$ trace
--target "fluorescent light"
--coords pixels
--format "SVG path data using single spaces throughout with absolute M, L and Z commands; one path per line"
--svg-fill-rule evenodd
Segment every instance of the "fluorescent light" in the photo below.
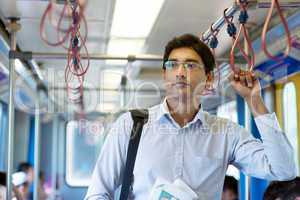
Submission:
M 142 52 L 145 41 L 149 34 L 157 18 L 163 4 L 165 0 L 117 0 L 115 8 L 114 13 L 111 31 L 111 38 L 108 45 L 107 53 L 111 55 L 118 55 L 123 56 L 134 55 L 138 54 Z M 128 61 L 124 60 L 108 60 L 105 64 L 112 65 L 126 65 Z
M 116 0 L 116 6 L 114 12 L 112 27 L 111 32 L 111 36 L 121 37 L 138 38 L 146 38 L 149 34 L 156 20 L 164 1 L 165 0 Z
M 113 38 L 109 41 L 107 53 L 111 55 L 118 55 L 122 56 L 135 55 L 141 53 L 145 42 L 145 39 L 127 39 L 117 38 Z M 113 65 L 125 65 L 127 64 L 127 60 L 108 60 L 107 59 L 106 64 Z

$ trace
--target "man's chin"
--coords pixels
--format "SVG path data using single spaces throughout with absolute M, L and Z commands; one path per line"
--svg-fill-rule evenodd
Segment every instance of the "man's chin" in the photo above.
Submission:
M 177 93 L 172 95 L 172 98 L 177 100 L 178 101 L 186 102 L 190 100 L 191 98 L 192 100 L 192 96 L 187 92 L 179 92 Z

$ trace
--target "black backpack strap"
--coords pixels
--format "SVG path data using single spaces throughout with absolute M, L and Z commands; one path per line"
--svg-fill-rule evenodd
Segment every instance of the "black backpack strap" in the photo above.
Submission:
M 130 187 L 132 187 L 133 178 L 133 171 L 137 153 L 138 148 L 144 124 L 147 123 L 148 119 L 148 110 L 144 109 L 146 110 L 130 110 L 133 121 L 133 127 L 131 133 L 131 135 L 128 146 L 126 162 L 125 168 L 122 185 L 120 197 L 120 200 L 126 200 L 128 199 Z

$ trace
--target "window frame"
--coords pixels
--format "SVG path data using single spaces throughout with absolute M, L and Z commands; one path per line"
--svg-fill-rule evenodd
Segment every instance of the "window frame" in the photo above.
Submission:
M 65 171 L 64 180 L 66 184 L 70 187 L 75 188 L 85 188 L 89 186 L 90 184 L 91 179 L 88 179 L 87 179 L 85 184 L 81 184 L 82 180 L 75 181 L 75 184 L 73 179 L 72 181 L 72 175 L 69 171 L 71 166 L 70 167 L 70 162 L 67 161 L 73 156 L 69 155 L 68 156 L 70 145 L 69 144 L 67 128 L 69 123 L 72 122 L 77 124 L 75 125 L 78 126 L 78 122 L 75 120 L 65 121 L 65 132 L 64 139 L 65 141 L 63 142 L 65 147 L 64 150 L 64 157 L 65 163 L 64 161 L 65 166 L 64 167 Z M 96 163 L 103 144 L 105 136 L 105 134 L 104 133 L 103 137 L 99 145 L 101 145 L 100 150 L 97 154 L 97 156 Z M 92 167 L 94 170 L 95 165 L 93 165 Z M 91 178 L 92 178 L 92 173 L 90 177 Z M 104 128 L 104 132 L 106 131 Z M 76 129 L 78 127 L 74 128 Z M 79 178 L 81 179 L 81 177 Z
M 292 81 L 289 81 L 283 85 L 282 92 L 282 97 L 281 95 L 282 101 L 282 122 L 284 133 L 285 133 L 287 138 L 291 144 L 293 148 L 295 155 L 293 156 L 296 164 L 297 170 L 297 176 L 299 176 L 300 172 L 299 173 L 300 168 L 299 163 L 300 162 L 299 155 L 299 139 L 298 130 L 299 132 L 298 117 L 299 117 L 297 111 L 297 90 L 296 83 Z M 292 142 L 294 138 L 291 139 L 292 136 L 288 134 L 287 126 L 286 122 L 290 120 L 287 119 L 286 121 L 286 113 L 290 113 L 289 112 L 286 112 L 285 104 L 286 106 L 285 99 L 285 95 L 286 89 L 289 85 L 292 85 L 294 91 L 295 109 L 295 116 L 294 116 L 290 118 L 291 117 L 287 117 L 290 119 L 294 119 L 294 117 L 295 117 L 296 127 L 295 135 L 296 139 L 296 146 L 294 146 L 294 142 Z M 289 94 L 289 92 L 286 93 L 287 94 Z M 290 104 L 290 102 L 287 103 Z

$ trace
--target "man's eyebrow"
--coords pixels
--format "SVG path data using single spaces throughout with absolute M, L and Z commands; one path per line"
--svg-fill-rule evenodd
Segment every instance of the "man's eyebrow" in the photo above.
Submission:
M 199 61 L 195 59 L 187 59 L 184 61 L 190 62 L 194 62 L 199 63 Z
M 168 61 L 178 61 L 189 62 L 193 62 L 200 63 L 199 60 L 189 58 L 184 60 L 180 60 L 175 58 L 170 58 L 172 59 L 168 59 Z
M 178 61 L 178 59 L 172 58 L 173 59 L 168 59 L 168 61 Z

